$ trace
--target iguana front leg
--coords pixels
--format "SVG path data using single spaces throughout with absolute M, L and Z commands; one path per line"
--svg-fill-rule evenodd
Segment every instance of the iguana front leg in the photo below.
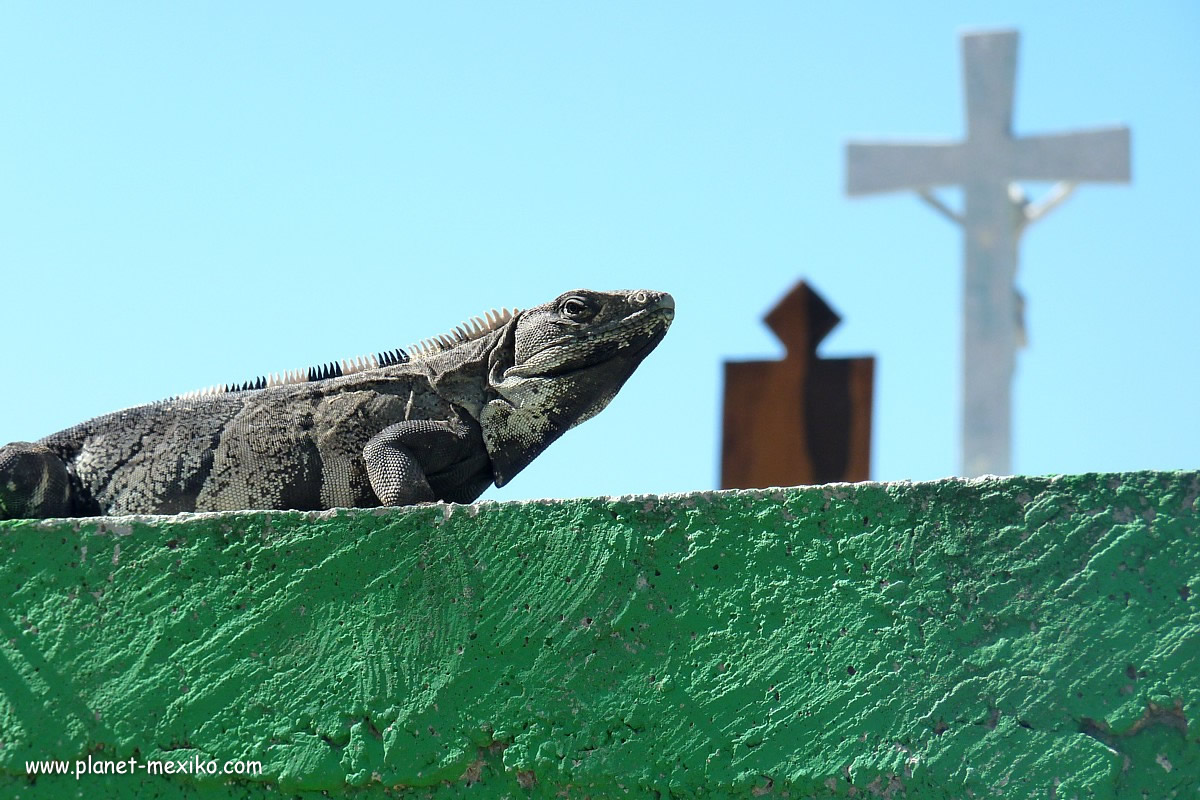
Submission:
M 390 425 L 368 441 L 362 452 L 369 481 L 380 502 L 388 507 L 435 501 L 439 499 L 431 487 L 427 476 L 445 469 L 459 459 L 461 453 L 470 446 L 470 431 L 463 425 L 453 422 L 421 420 L 409 420 Z

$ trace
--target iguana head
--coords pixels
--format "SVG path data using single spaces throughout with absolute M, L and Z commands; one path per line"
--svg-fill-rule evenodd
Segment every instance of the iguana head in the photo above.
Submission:
M 512 360 L 502 359 L 493 364 L 489 376 L 491 388 L 498 396 L 484 407 L 480 419 L 497 486 L 503 485 L 565 431 L 602 411 L 644 358 L 662 340 L 674 316 L 674 300 L 668 293 L 642 290 L 606 292 L 577 290 L 565 293 L 549 303 L 520 311 L 509 324 Z

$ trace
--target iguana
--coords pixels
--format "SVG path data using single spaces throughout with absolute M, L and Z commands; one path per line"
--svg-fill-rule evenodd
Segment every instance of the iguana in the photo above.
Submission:
M 19 442 L 0 447 L 0 519 L 258 509 L 316 509 L 405 505 L 439 500 L 462 503 L 474 501 L 490 484 L 505 485 L 565 431 L 601 411 L 666 332 L 675 314 L 673 297 L 662 292 L 576 290 L 525 311 L 491 312 L 414 347 L 185 395 L 100 416 L 32 443 Z

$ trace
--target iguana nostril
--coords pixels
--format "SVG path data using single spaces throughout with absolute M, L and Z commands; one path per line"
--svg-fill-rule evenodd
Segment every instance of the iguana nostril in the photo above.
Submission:
M 635 302 L 639 305 L 646 305 L 649 300 L 648 294 L 644 291 L 640 291 L 635 294 L 633 298 Z

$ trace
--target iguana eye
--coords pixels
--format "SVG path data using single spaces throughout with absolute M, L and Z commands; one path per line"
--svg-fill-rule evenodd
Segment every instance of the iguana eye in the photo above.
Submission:
M 592 316 L 592 311 L 590 307 L 583 298 L 576 296 L 572 296 L 563 301 L 561 305 L 561 311 L 563 315 L 572 320 L 582 320 Z

